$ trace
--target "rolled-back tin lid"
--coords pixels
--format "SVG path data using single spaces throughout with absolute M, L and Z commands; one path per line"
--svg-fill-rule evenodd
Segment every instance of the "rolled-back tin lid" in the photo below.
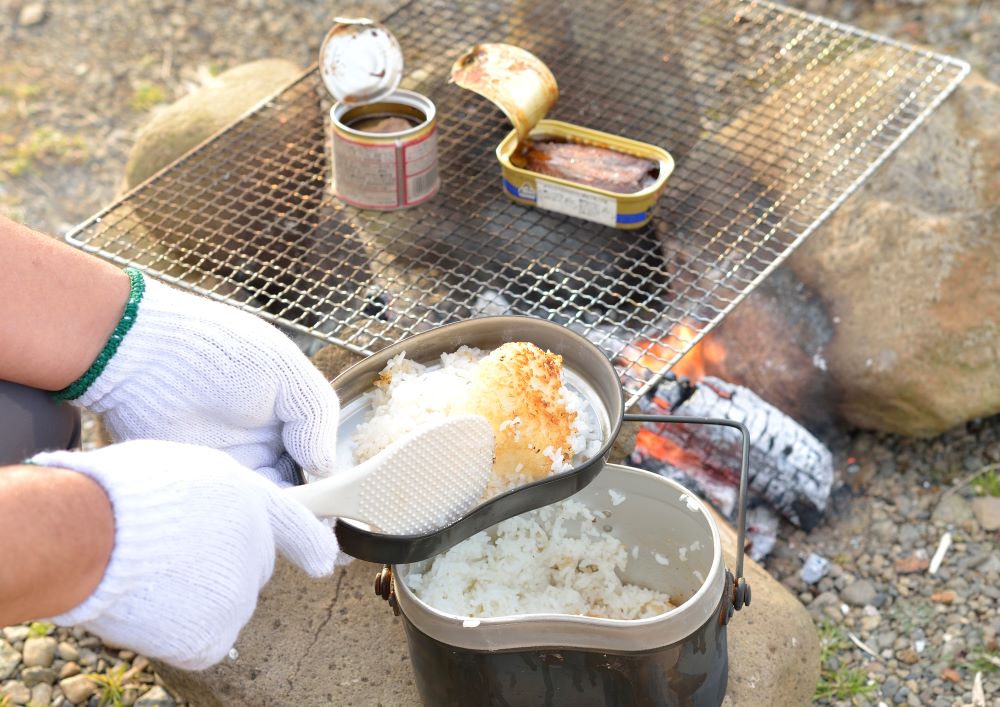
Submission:
M 319 69 L 322 80 L 335 99 L 348 104 L 361 104 L 377 101 L 392 93 L 398 86 L 403 72 L 403 55 L 399 43 L 389 30 L 381 24 L 365 18 L 336 18 L 335 23 L 324 39 L 319 54 Z
M 455 61 L 451 71 L 451 80 L 460 86 L 480 94 L 501 108 L 515 128 L 521 140 L 525 139 L 530 131 L 546 114 L 557 101 L 559 93 L 555 77 L 546 65 L 532 53 L 520 47 L 499 43 L 478 44 Z

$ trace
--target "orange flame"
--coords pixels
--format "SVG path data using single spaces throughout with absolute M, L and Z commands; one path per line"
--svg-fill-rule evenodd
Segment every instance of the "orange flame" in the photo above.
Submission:
M 637 365 L 654 373 L 659 373 L 678 352 L 687 347 L 697 334 L 696 330 L 685 323 L 679 323 L 661 340 L 642 339 L 634 347 L 640 352 L 633 359 Z M 717 340 L 710 335 L 700 341 L 673 366 L 671 371 L 680 377 L 685 377 L 695 384 L 707 375 L 719 375 L 723 367 L 726 356 L 725 350 Z
M 653 430 L 643 426 L 638 432 L 635 447 L 636 451 L 643 455 L 654 458 L 680 469 L 696 469 L 701 467 L 702 461 L 700 455 L 690 452 Z

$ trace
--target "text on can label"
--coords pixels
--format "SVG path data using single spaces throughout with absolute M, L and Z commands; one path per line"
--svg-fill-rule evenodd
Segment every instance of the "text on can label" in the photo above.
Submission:
M 538 179 L 536 183 L 538 207 L 559 213 L 581 218 L 614 227 L 617 221 L 617 203 L 613 197 L 608 197 Z

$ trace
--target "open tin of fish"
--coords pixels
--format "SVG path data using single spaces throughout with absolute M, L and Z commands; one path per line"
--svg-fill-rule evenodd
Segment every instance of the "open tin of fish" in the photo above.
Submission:
M 638 229 L 651 220 L 654 208 L 674 168 L 673 157 L 661 147 L 565 122 L 544 119 L 560 95 L 554 76 L 541 60 L 522 48 L 505 44 L 479 44 L 456 60 L 451 69 L 451 81 L 487 98 L 503 111 L 515 128 L 497 147 L 496 154 L 501 166 L 503 190 L 515 202 L 569 215 L 620 229 Z

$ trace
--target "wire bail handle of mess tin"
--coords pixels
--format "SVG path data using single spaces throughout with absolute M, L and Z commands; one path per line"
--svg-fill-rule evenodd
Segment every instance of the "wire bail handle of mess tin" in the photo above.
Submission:
M 730 427 L 738 430 L 741 435 L 740 485 L 739 489 L 735 578 L 732 583 L 731 603 L 723 610 L 722 623 L 727 624 L 735 612 L 751 604 L 751 589 L 743 573 L 747 506 L 748 500 L 748 481 L 750 440 L 749 429 L 741 422 L 724 419 L 681 416 L 637 414 L 624 414 L 623 421 L 689 424 L 718 425 Z

